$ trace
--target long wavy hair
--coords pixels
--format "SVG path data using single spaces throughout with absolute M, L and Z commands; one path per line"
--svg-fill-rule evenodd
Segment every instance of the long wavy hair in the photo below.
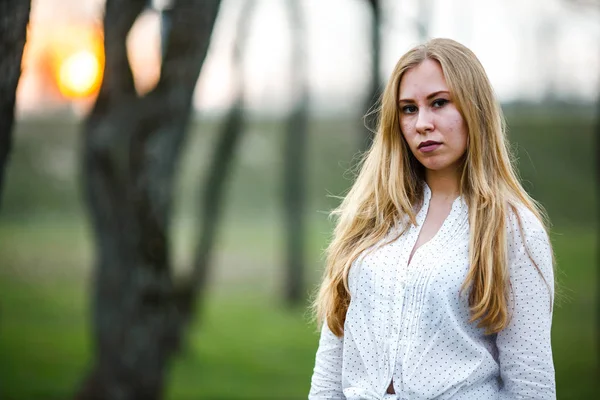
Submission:
M 434 39 L 410 50 L 399 59 L 379 101 L 377 125 L 372 145 L 359 164 L 360 171 L 352 187 L 339 206 L 331 214 L 336 220 L 333 238 L 327 249 L 326 268 L 313 308 L 319 325 L 325 321 L 335 335 L 342 336 L 345 319 L 350 300 L 348 276 L 352 263 L 365 251 L 384 239 L 392 227 L 401 221 L 408 221 L 400 235 L 408 228 L 409 223 L 416 224 L 416 205 L 423 203 L 424 168 L 413 155 L 401 132 L 399 121 L 399 85 L 404 73 L 427 59 L 436 60 L 440 65 L 453 99 L 466 123 L 468 134 L 467 147 L 460 176 L 460 193 L 468 204 L 470 229 L 469 256 L 469 270 L 460 291 L 469 290 L 468 298 L 472 322 L 485 329 L 486 334 L 498 332 L 508 325 L 510 318 L 508 306 L 510 284 L 507 262 L 507 248 L 506 221 L 510 207 L 517 216 L 518 226 L 523 229 L 516 209 L 518 205 L 525 206 L 547 227 L 547 218 L 541 206 L 528 195 L 519 181 L 507 143 L 504 118 L 484 69 L 474 53 L 458 42 L 448 39 Z

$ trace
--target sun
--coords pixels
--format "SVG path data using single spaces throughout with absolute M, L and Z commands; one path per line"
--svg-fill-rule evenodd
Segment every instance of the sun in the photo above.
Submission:
M 61 93 L 68 98 L 81 98 L 89 96 L 97 91 L 101 83 L 102 77 L 102 67 L 100 61 L 94 52 L 87 50 L 80 50 L 64 58 L 60 63 L 57 80 L 58 86 Z

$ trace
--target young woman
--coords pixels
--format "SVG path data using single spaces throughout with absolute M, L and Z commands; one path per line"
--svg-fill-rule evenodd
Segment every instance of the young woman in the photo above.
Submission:
M 339 218 L 329 249 L 325 274 L 315 303 L 316 315 L 322 328 L 309 399 L 555 399 L 555 381 L 550 336 L 554 289 L 553 256 L 540 206 L 523 189 L 511 163 L 502 114 L 482 65 L 469 49 L 450 39 L 434 39 L 407 52 L 398 62 L 382 96 L 376 136 L 352 188 L 334 214 Z

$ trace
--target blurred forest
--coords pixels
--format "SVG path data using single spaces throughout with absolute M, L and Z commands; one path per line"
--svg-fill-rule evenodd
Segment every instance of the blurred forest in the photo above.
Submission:
M 259 0 L 244 1 L 237 18 L 230 18 L 234 38 L 231 49 L 229 106 L 221 113 L 204 112 L 193 104 L 194 82 L 206 72 L 202 66 L 212 27 L 210 5 L 220 6 L 219 19 L 227 2 L 107 0 L 104 35 L 107 40 L 104 82 L 90 92 L 75 97 L 52 86 L 59 108 L 19 115 L 13 130 L 13 146 L 6 170 L 0 210 L 0 399 L 41 399 L 90 398 L 102 380 L 93 374 L 116 364 L 138 365 L 157 380 L 150 386 L 161 399 L 298 399 L 307 397 L 318 337 L 307 307 L 323 268 L 323 251 L 334 228 L 327 215 L 352 183 L 352 168 L 371 135 L 362 123 L 386 77 L 382 75 L 382 32 L 386 31 L 385 9 L 390 1 L 364 0 L 364 36 L 370 47 L 366 81 L 353 112 L 313 112 L 306 32 L 310 27 L 300 0 L 281 1 L 289 37 L 288 106 L 284 112 L 252 112 L 248 90 L 251 82 L 243 67 L 248 62 L 247 41 Z M 553 345 L 559 399 L 591 399 L 600 395 L 598 285 L 598 180 L 597 173 L 600 130 L 600 100 L 568 98 L 550 80 L 537 101 L 517 98 L 503 104 L 511 140 L 525 187 L 547 210 L 552 222 L 551 236 L 556 255 L 560 295 L 554 312 Z M 115 80 L 127 75 L 127 34 L 140 13 L 151 11 L 161 15 L 161 73 L 154 88 L 141 95 L 132 77 L 115 92 Z M 126 165 L 112 187 L 92 184 L 96 166 L 90 132 L 103 126 L 114 155 L 107 162 L 115 172 Z M 422 1 L 418 9 L 414 35 L 419 41 L 431 36 L 433 1 Z M 122 290 L 98 294 L 102 268 L 123 273 Z M 149 302 L 138 282 L 167 282 Z M 127 243 L 134 236 L 134 243 L 107 257 L 102 240 Z M 155 351 L 158 360 L 132 356 L 118 346 Z M 113 319 L 101 329 L 99 303 L 110 304 Z M 600 12 L 596 2 L 572 2 L 579 13 Z M 158 243 L 159 253 L 152 251 L 148 259 L 139 243 Z M 175 341 L 160 350 L 160 335 Z M 108 199 L 103 212 L 97 212 L 98 199 Z M 141 384 L 131 389 L 131 398 L 144 391 Z M 140 324 L 130 316 L 147 315 Z M 116 331 L 127 337 L 110 341 Z M 133 9 L 126 21 L 124 6 Z M 141 149 L 143 162 L 133 156 Z M 144 380 L 142 372 L 131 380 Z M 179 143 L 169 142 L 176 133 Z

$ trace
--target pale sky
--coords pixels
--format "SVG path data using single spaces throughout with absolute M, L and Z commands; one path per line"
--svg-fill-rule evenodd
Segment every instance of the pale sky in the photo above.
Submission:
M 430 0 L 430 37 L 447 37 L 455 39 L 472 49 L 482 62 L 501 101 L 540 99 L 551 81 L 562 96 L 593 101 L 600 88 L 600 7 L 570 5 L 570 0 Z M 313 110 L 352 111 L 361 105 L 369 77 L 370 54 L 369 43 L 370 15 L 366 0 L 301 0 L 307 45 L 306 51 L 312 106 Z M 251 19 L 245 55 L 245 72 L 248 102 L 257 111 L 274 110 L 285 111 L 290 97 L 288 86 L 290 50 L 291 41 L 287 8 L 289 0 L 257 0 Z M 197 107 L 208 110 L 228 108 L 231 100 L 230 86 L 231 78 L 230 57 L 238 19 L 244 0 L 223 0 L 208 57 L 197 87 L 195 102 Z M 382 53 L 382 77 L 386 79 L 400 55 L 419 42 L 416 26 L 419 0 L 383 0 Z M 75 19 L 100 20 L 103 0 L 33 0 L 31 24 L 63 24 Z M 146 77 L 155 75 L 158 56 L 158 14 L 148 12 L 136 25 L 129 38 L 132 51 L 132 63 L 138 75 Z
M 553 79 L 561 95 L 593 100 L 600 87 L 600 12 L 599 8 L 567 6 L 567 0 L 431 0 L 430 37 L 450 37 L 470 47 L 481 60 L 501 100 L 508 101 L 520 98 L 534 100 L 542 97 L 546 81 Z M 303 6 L 308 44 L 308 62 L 311 90 L 314 99 L 323 106 L 342 107 L 344 102 L 361 103 L 369 72 L 369 11 L 365 0 L 304 0 Z M 251 98 L 259 105 L 272 107 L 283 106 L 288 95 L 286 83 L 290 40 L 285 0 L 257 0 L 247 51 L 246 75 Z M 224 1 L 214 38 L 214 43 L 197 96 L 199 104 L 208 107 L 214 104 L 227 104 L 227 52 L 216 50 L 230 48 L 241 0 Z M 382 75 L 386 79 L 398 58 L 419 41 L 415 27 L 418 0 L 384 0 Z M 545 23 L 550 27 L 550 34 L 543 36 L 554 38 L 545 49 L 539 38 Z

